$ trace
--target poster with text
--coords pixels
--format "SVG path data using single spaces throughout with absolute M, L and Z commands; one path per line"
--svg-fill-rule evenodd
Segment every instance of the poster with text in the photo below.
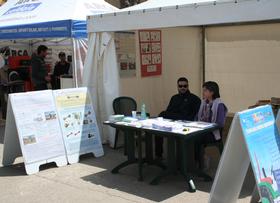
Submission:
M 143 30 L 139 31 L 139 43 L 140 51 L 141 71 L 141 76 L 143 77 L 161 75 L 162 71 L 162 42 L 161 31 L 159 30 Z
M 116 50 L 117 54 L 117 58 L 119 69 L 119 73 L 121 78 L 130 77 L 136 77 L 136 48 L 136 44 L 135 33 L 133 32 L 116 32 L 115 35 Z
M 104 154 L 96 119 L 91 100 L 86 88 L 73 88 L 71 89 L 66 89 L 58 90 L 54 91 L 54 95 L 55 99 L 61 127 L 63 136 L 65 143 L 67 155 L 78 154 L 83 154 L 93 152 L 96 156 L 100 156 Z
M 258 186 L 259 191 L 263 202 L 276 203 L 280 203 L 280 144 L 279 133 L 275 123 L 274 115 L 270 106 L 265 106 L 250 110 L 240 113 L 240 120 L 242 129 L 247 147 L 250 157 L 252 166 Z
M 26 163 L 31 163 L 39 161 L 47 160 L 53 158 L 61 156 L 65 156 L 65 150 L 61 132 L 57 112 L 51 89 L 50 90 L 42 91 L 22 93 L 11 94 L 10 96 L 16 123 L 18 131 L 20 144 L 22 149 L 23 156 Z

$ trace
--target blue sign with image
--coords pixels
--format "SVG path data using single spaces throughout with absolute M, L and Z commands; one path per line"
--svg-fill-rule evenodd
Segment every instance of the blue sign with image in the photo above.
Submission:
M 256 179 L 260 193 L 262 197 L 262 202 L 280 202 L 280 141 L 278 129 L 276 125 L 273 112 L 271 106 L 263 106 L 257 108 L 239 113 L 240 120 L 241 126 L 251 161 L 251 162 Z

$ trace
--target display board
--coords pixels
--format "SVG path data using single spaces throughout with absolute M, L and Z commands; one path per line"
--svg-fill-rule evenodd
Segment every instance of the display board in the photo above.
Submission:
M 54 162 L 59 166 L 67 165 L 67 163 L 78 163 L 80 154 L 91 153 L 98 157 L 104 154 L 97 124 L 90 97 L 86 88 L 74 88 L 54 91 L 49 90 L 32 92 L 10 94 L 9 97 L 4 143 L 3 160 L 3 166 L 11 165 L 18 156 L 23 156 L 27 174 L 32 174 L 38 172 L 40 166 L 47 163 Z
M 60 123 L 65 144 L 67 157 L 69 163 L 78 163 L 80 154 L 93 153 L 97 157 L 104 155 L 103 149 L 97 124 L 96 119 L 91 100 L 86 88 L 72 88 L 70 89 L 58 90 L 54 91 L 54 96 L 59 116 Z
M 214 203 L 226 202 L 231 203 L 237 200 L 250 163 L 251 163 L 260 196 L 263 203 L 275 203 L 280 202 L 280 142 L 278 129 L 276 124 L 279 123 L 279 116 L 277 116 L 277 123 L 275 120 L 271 106 L 266 105 L 257 108 L 244 111 L 236 114 L 233 121 L 229 134 L 227 143 L 219 165 L 211 192 L 209 202 Z
M 140 51 L 141 71 L 141 76 L 143 77 L 161 75 L 162 71 L 162 47 L 161 30 L 142 30 L 140 31 L 139 32 L 139 43 Z
M 11 94 L 9 96 L 9 101 L 7 113 L 7 118 L 4 141 L 3 165 L 9 165 L 13 163 L 15 159 L 22 154 L 24 161 L 27 174 L 32 174 L 38 172 L 40 165 L 51 162 L 55 162 L 59 166 L 67 165 L 67 160 L 65 154 L 65 150 L 55 104 L 51 90 L 42 91 Z

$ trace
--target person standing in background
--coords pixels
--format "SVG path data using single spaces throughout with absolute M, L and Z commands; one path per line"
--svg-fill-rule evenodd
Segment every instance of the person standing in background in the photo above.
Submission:
M 40 45 L 37 49 L 37 56 L 36 54 L 32 56 L 31 62 L 32 72 L 32 82 L 34 86 L 35 91 L 42 90 L 48 90 L 47 83 L 51 81 L 51 79 L 49 75 L 48 74 L 47 67 L 45 61 L 45 57 L 47 56 L 47 52 L 48 48 L 44 45 Z
M 60 61 L 56 63 L 53 74 L 52 83 L 53 90 L 54 89 L 60 89 L 60 76 L 63 75 L 67 75 L 69 74 L 70 64 L 70 63 L 66 61 L 66 54 L 64 52 L 60 52 L 58 56 L 60 60 Z

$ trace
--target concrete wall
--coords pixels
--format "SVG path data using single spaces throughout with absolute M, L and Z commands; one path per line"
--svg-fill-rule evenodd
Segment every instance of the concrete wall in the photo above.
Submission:
M 184 76 L 189 79 L 190 86 L 190 90 L 194 93 L 200 96 L 201 84 L 201 30 L 200 28 L 171 28 L 162 30 L 162 41 L 163 61 L 162 70 L 162 76 L 141 78 L 140 68 L 138 35 L 136 33 L 136 61 L 137 77 L 127 78 L 121 78 L 121 94 L 133 97 L 137 100 L 139 110 L 142 103 L 145 103 L 149 112 L 153 115 L 157 115 L 166 108 L 172 95 L 176 94 L 177 92 L 176 82 L 179 77 Z
M 221 95 L 223 99 L 228 106 L 230 111 L 233 112 L 239 111 L 247 108 L 261 99 L 269 99 L 272 97 L 280 97 L 279 85 L 280 67 L 280 24 L 264 24 L 262 25 L 250 25 L 238 26 L 216 27 L 206 29 L 206 80 L 214 80 L 219 83 L 221 90 Z

